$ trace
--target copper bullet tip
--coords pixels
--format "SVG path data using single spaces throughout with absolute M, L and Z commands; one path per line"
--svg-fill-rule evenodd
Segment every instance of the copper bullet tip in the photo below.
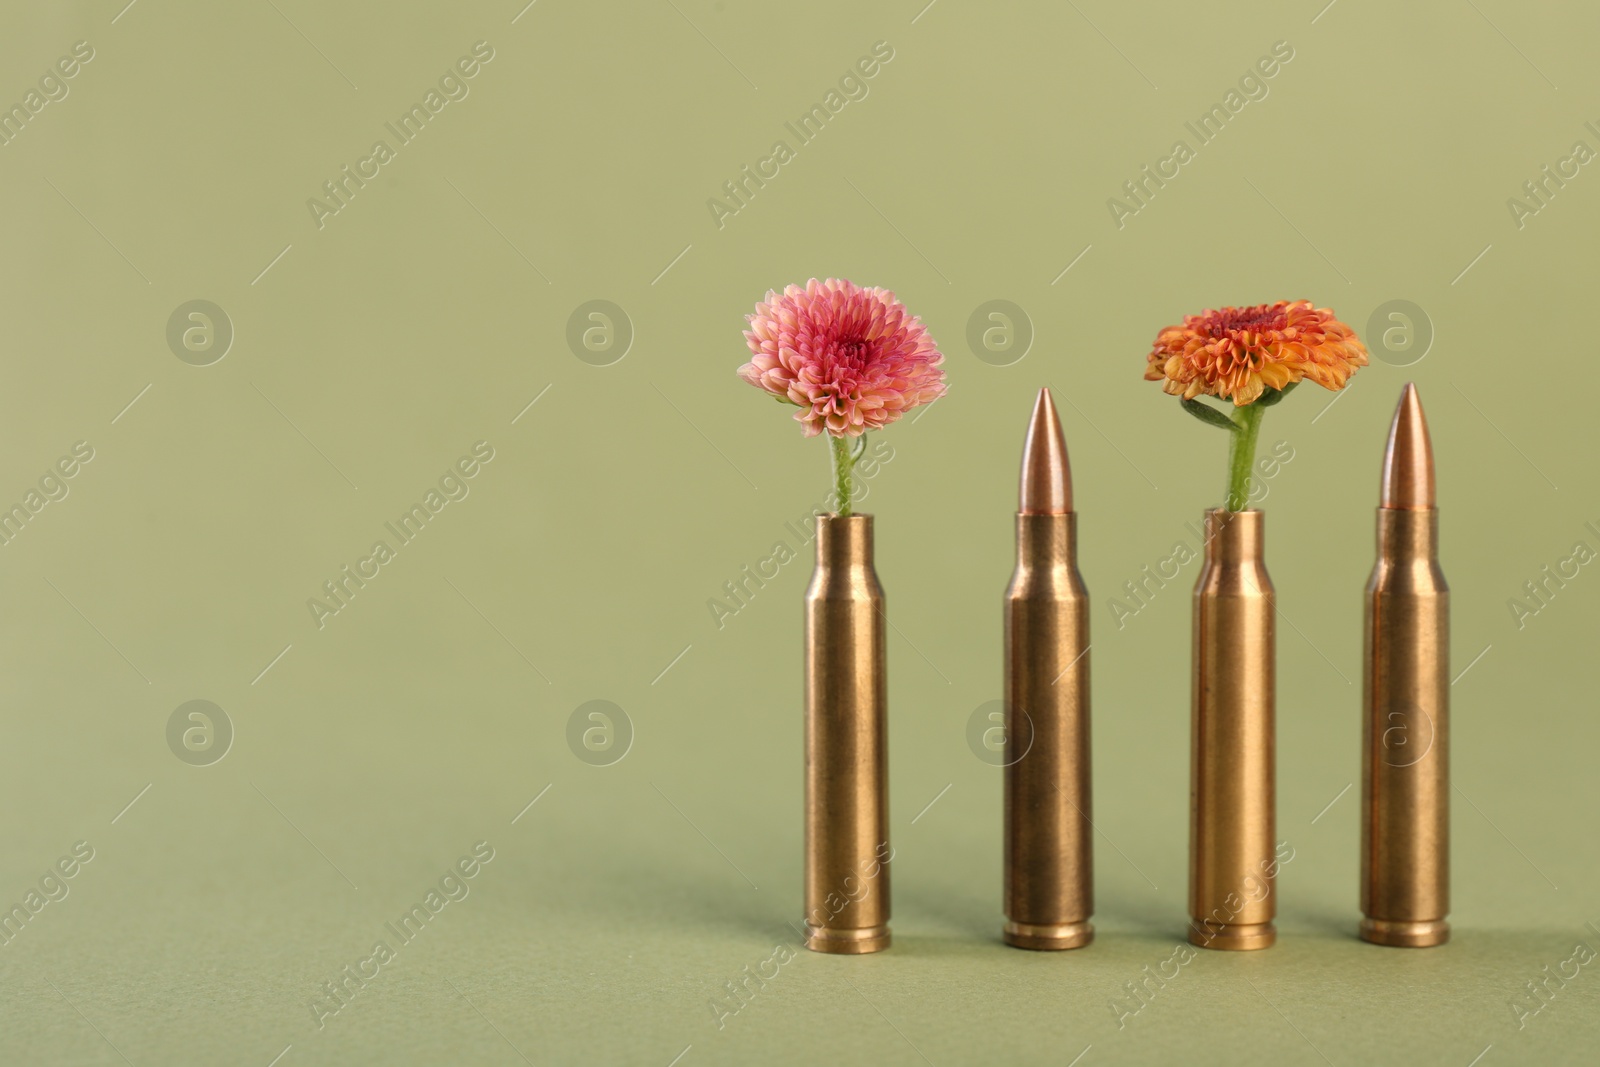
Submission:
M 1379 506 L 1392 509 L 1419 510 L 1434 508 L 1436 498 L 1434 464 L 1430 439 L 1425 416 L 1414 383 L 1406 383 L 1392 422 L 1385 452 Z
M 1070 468 L 1065 441 L 1058 415 L 1048 387 L 1040 390 L 1031 418 L 1022 458 L 1019 498 L 1019 512 L 1023 514 L 1067 514 L 1073 511 Z

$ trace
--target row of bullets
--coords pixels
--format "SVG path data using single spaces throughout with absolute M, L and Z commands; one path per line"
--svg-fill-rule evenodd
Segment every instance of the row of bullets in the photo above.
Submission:
M 1382 945 L 1426 947 L 1448 939 L 1448 591 L 1439 564 L 1434 466 L 1428 430 L 1416 389 L 1406 385 L 1393 420 L 1384 454 L 1377 520 L 1377 560 L 1365 592 L 1360 894 L 1362 939 Z M 1088 596 L 1077 565 L 1077 525 L 1067 448 L 1048 389 L 1039 392 L 1023 451 L 1016 529 L 1016 567 L 1004 600 L 1006 733 L 1029 738 L 1025 754 L 1006 764 L 1004 786 L 1004 941 L 1028 949 L 1071 949 L 1092 941 L 1093 889 Z M 1194 682 L 1192 695 L 1189 940 L 1205 948 L 1246 950 L 1270 947 L 1276 939 L 1274 591 L 1265 569 L 1262 512 L 1215 510 L 1207 514 L 1207 550 L 1194 595 Z M 871 515 L 818 518 L 817 568 L 807 593 L 805 857 L 806 944 L 816 951 L 859 954 L 888 948 L 890 917 L 883 594 L 873 570 Z

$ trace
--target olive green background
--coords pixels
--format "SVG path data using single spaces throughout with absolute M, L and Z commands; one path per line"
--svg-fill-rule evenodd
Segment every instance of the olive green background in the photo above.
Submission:
M 0 759 L 0 904 L 18 903 L 78 840 L 95 855 L 0 953 L 0 1060 L 20 1064 L 606 1063 L 1549 1064 L 1594 1062 L 1600 979 L 1586 966 L 1519 1030 L 1514 1007 L 1581 942 L 1600 948 L 1594 684 L 1600 577 L 1585 565 L 1520 629 L 1507 601 L 1600 536 L 1590 353 L 1599 177 L 1584 166 L 1520 229 L 1505 202 L 1600 126 L 1592 5 L 1297 3 L 745 4 L 682 0 L 342 4 L 99 0 L 4 13 L 0 103 L 18 102 L 81 39 L 95 55 L 0 153 L 0 316 L 4 320 L 0 506 L 17 504 L 79 440 L 95 455 L 0 553 L 4 719 Z M 888 605 L 895 947 L 870 959 L 798 955 L 719 1030 L 710 1001 L 794 939 L 800 910 L 800 601 L 810 564 L 804 550 L 719 629 L 707 606 L 828 490 L 827 448 L 736 378 L 744 316 L 767 289 L 816 275 L 892 287 L 946 352 L 949 397 L 883 434 L 894 455 L 867 485 Z M 1267 496 L 1269 563 L 1279 594 L 1279 834 L 1296 853 L 1280 877 L 1280 945 L 1259 955 L 1201 954 L 1121 1028 L 1113 1007 L 1184 935 L 1190 565 L 1119 629 L 1111 600 L 1221 496 L 1225 442 L 1140 376 L 1156 330 L 1204 307 L 1302 297 L 1336 309 L 1376 353 L 1341 399 L 1309 385 L 1268 414 L 1262 438 L 1294 449 Z M 1000 596 L 1010 570 L 1016 462 L 1032 396 L 1055 388 L 1073 460 L 1093 629 L 1097 940 L 1082 952 L 1032 955 L 999 945 L 1000 777 L 967 748 L 968 717 L 1000 690 Z M 1383 433 L 1403 381 L 1418 381 L 1439 457 L 1444 567 L 1453 587 L 1454 941 L 1435 951 L 1384 950 L 1356 942 L 1360 623 Z M 480 440 L 495 450 L 469 487 L 320 629 L 306 605 Z M 495 850 L 469 887 L 319 1030 L 311 1001 L 481 840 Z M 320 229 L 306 205 L 481 40 L 494 59 Z M 1294 59 L 1120 229 L 1106 205 L 1281 40 Z M 198 698 L 222 707 L 235 735 L 222 760 L 194 767 L 167 746 L 173 709 Z M 197 298 L 220 306 L 235 336 L 221 361 L 191 366 L 168 347 L 168 317 Z M 596 698 L 619 705 L 634 736 L 621 761 L 594 767 L 568 747 L 568 718 Z M 785 130 L 881 40 L 894 56 L 808 145 Z M 568 346 L 568 316 L 593 299 L 623 308 L 633 342 L 584 361 Z M 795 156 L 720 228 L 706 202 L 783 139 Z M 968 320 L 991 299 L 1023 309 L 997 352 L 968 346 Z M 1389 353 L 1367 322 L 1394 299 L 1421 310 L 1396 321 Z

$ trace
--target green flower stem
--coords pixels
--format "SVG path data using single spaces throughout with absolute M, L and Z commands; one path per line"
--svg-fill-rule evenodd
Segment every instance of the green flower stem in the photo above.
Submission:
M 1237 409 L 1233 416 L 1234 427 L 1231 440 L 1229 464 L 1229 479 L 1225 507 L 1229 511 L 1244 511 L 1248 504 L 1248 484 L 1255 456 L 1260 425 L 1265 407 L 1257 401 Z
M 836 515 L 842 518 L 851 516 L 852 475 L 855 459 L 848 438 L 830 435 L 835 489 L 838 500 Z
M 1229 479 L 1224 509 L 1230 511 L 1241 511 L 1247 509 L 1249 480 L 1256 450 L 1260 424 L 1266 408 L 1278 403 L 1300 383 L 1292 382 L 1279 389 L 1267 388 L 1258 399 L 1249 405 L 1224 411 L 1192 398 L 1179 398 L 1184 410 L 1207 425 L 1228 430 L 1230 435 Z

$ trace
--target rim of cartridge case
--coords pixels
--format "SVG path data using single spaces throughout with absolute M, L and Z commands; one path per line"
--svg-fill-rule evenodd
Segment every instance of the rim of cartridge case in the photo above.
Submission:
M 1417 948 L 1437 946 L 1448 941 L 1450 932 L 1448 921 L 1443 919 L 1418 921 L 1373 919 L 1369 917 L 1361 920 L 1359 931 L 1360 938 L 1370 943 L 1390 947 L 1410 947 Z
M 1254 924 L 1219 924 L 1208 921 L 1191 921 L 1188 930 L 1188 940 L 1199 947 L 1217 950 L 1242 951 L 1264 949 L 1274 946 L 1276 939 L 1276 929 L 1273 922 Z
M 857 513 L 842 517 L 831 513 L 816 515 L 816 533 L 817 557 L 819 563 L 826 559 L 839 563 L 847 563 L 870 559 L 874 553 L 875 527 L 872 513 Z
M 816 560 L 819 568 L 826 566 L 845 568 L 872 565 L 875 554 L 875 524 L 871 513 L 857 513 L 843 517 L 831 513 L 816 515 Z
M 1225 508 L 1210 508 L 1205 510 L 1203 526 L 1207 559 L 1221 561 L 1241 561 L 1258 562 L 1264 557 L 1264 534 L 1265 512 L 1254 508 L 1231 512 Z
M 1094 932 L 1092 923 L 1088 921 L 1054 924 L 1032 924 L 1008 921 L 1004 925 L 1003 937 L 1006 944 L 1015 947 L 1034 950 L 1067 950 L 1086 946 L 1093 940 Z
M 807 922 L 805 928 L 805 947 L 812 951 L 831 954 L 862 954 L 880 951 L 888 948 L 892 942 L 888 924 L 865 928 L 837 928 L 819 927 Z

